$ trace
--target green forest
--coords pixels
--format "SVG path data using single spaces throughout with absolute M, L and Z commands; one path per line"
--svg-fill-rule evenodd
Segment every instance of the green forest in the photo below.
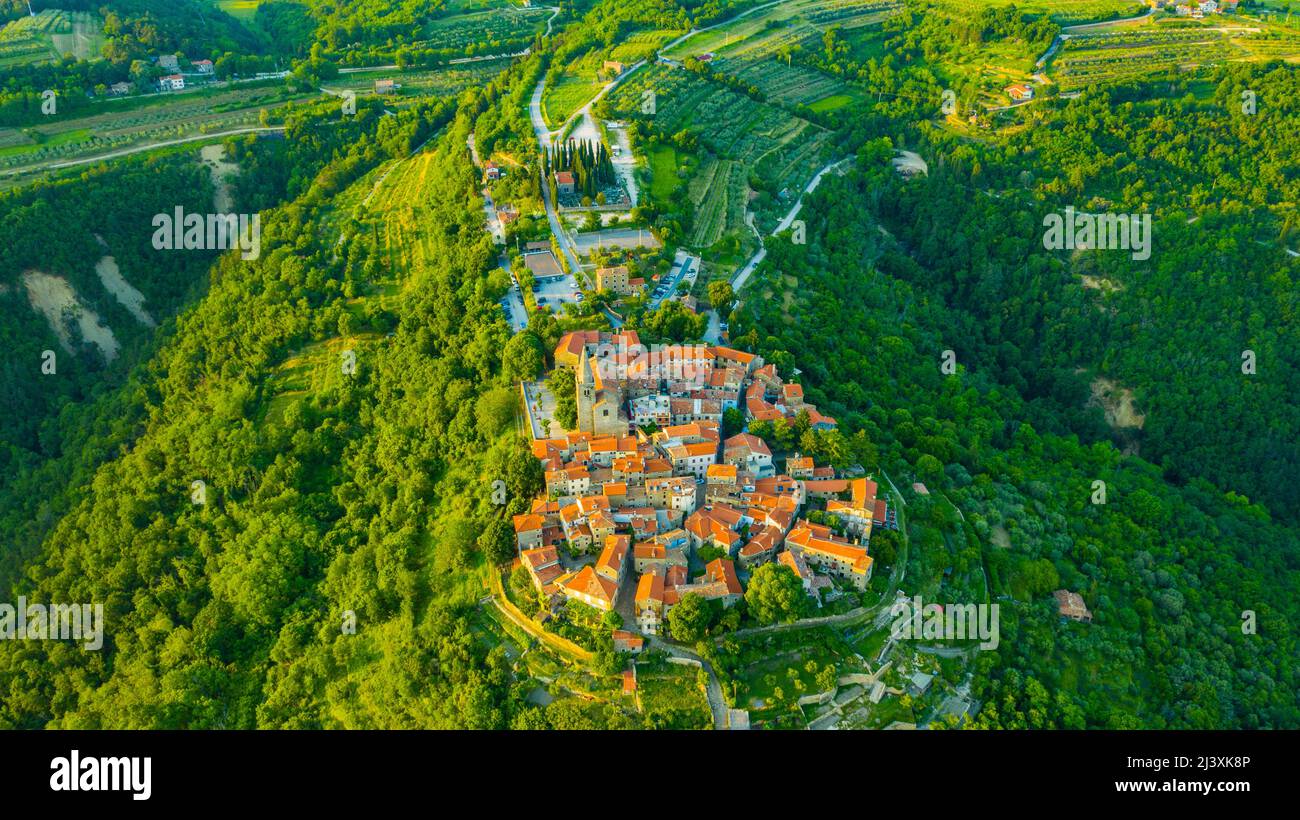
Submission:
M 543 156 L 527 112 L 539 80 L 642 34 L 683 33 L 763 6 L 749 0 L 561 2 L 550 38 L 529 25 L 494 44 L 530 49 L 485 85 L 392 110 L 367 95 L 349 116 L 330 98 L 267 113 L 285 132 L 225 138 L 238 208 L 261 216 L 261 256 L 156 251 L 149 220 L 176 207 L 207 211 L 215 188 L 193 145 L 62 170 L 0 196 L 0 336 L 8 353 L 0 370 L 0 600 L 103 602 L 108 630 L 103 652 L 56 641 L 0 641 L 0 729 L 647 729 L 708 725 L 697 703 L 638 712 L 597 699 L 530 700 L 538 680 L 518 674 L 514 643 L 538 647 L 480 603 L 517 554 L 512 516 L 528 511 L 547 483 L 519 417 L 519 381 L 540 379 L 563 331 L 608 325 L 595 298 L 558 314 L 533 309 L 517 334 L 501 310 L 512 285 L 506 255 L 484 228 L 484 178 L 466 145 L 534 176 L 569 168 L 588 197 L 617 179 L 605 145 L 568 143 Z M 785 67 L 833 76 L 851 102 L 830 112 L 778 101 L 719 68 L 686 67 L 731 99 L 752 101 L 819 134 L 818 150 L 847 161 L 801 201 L 801 230 L 760 237 L 765 254 L 742 290 L 722 284 L 738 265 L 711 264 L 695 290 L 723 311 L 730 345 L 777 365 L 839 429 L 814 433 L 804 415 L 749 427 L 778 450 L 893 478 L 906 505 L 906 527 L 871 548 L 939 579 L 940 596 L 1000 603 L 1002 641 L 969 665 L 973 729 L 1267 729 L 1300 727 L 1300 327 L 1295 205 L 1300 194 L 1300 66 L 1280 60 L 1233 62 L 1103 84 L 996 115 L 997 129 L 976 130 L 939 114 L 944 89 L 971 105 L 991 79 L 956 77 L 950 54 L 988 46 L 1037 55 L 1061 32 L 1054 19 L 1005 6 L 965 17 L 910 0 L 883 23 L 835 32 L 785 52 Z M 129 75 L 132 61 L 157 50 L 281 60 L 305 86 L 337 78 L 337 65 L 393 59 L 408 67 L 471 52 L 428 44 L 431 23 L 481 10 L 461 1 L 262 3 L 251 24 L 142 1 L 114 4 L 105 59 L 28 67 L 4 77 L 0 116 L 28 117 L 33 94 L 52 83 L 71 92 Z M 736 629 L 808 615 L 785 567 L 763 572 L 738 610 L 709 614 L 692 599 L 670 622 L 733 688 L 746 651 Z M 1151 255 L 1044 248 L 1044 217 L 1067 209 L 1152 216 Z M 668 147 L 678 178 L 634 214 L 663 237 L 680 239 L 697 206 L 687 199 L 695 137 L 632 126 L 638 149 Z M 710 320 L 671 300 L 654 310 L 633 301 L 624 318 L 647 341 L 697 342 Z M 603 633 L 588 669 L 556 664 L 555 677 L 615 687 L 623 662 Z M 78 303 L 53 319 L 33 308 L 34 288 L 65 281 Z M 101 264 L 109 255 L 142 298 L 150 323 L 108 288 Z M 571 370 L 546 376 L 565 426 L 576 420 Z M 1089 625 L 1060 618 L 1052 592 L 1076 590 L 1094 613 Z M 644 664 L 647 691 L 682 689 L 660 657 Z M 114 355 L 86 335 L 85 310 L 113 331 Z M 905 177 L 890 165 L 903 149 L 924 158 L 927 173 Z M 744 422 L 735 410 L 723 419 L 728 436 Z

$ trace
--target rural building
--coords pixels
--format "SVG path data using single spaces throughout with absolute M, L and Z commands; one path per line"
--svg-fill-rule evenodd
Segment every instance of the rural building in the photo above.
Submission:
M 172 91 L 183 90 L 185 87 L 185 81 L 183 76 L 179 74 L 173 74 L 160 78 L 159 82 L 159 86 L 162 91 Z
M 1034 96 L 1034 91 L 1028 84 L 1014 84 L 1009 86 L 1004 89 L 1013 102 L 1020 102 L 1032 100 Z
M 178 58 L 174 55 L 160 55 L 158 58 L 158 66 L 163 69 L 174 72 L 179 70 L 179 63 Z
M 622 296 L 631 295 L 632 291 L 629 282 L 629 270 L 626 265 L 598 268 L 596 272 L 596 287 L 598 291 L 607 291 Z
M 1058 604 L 1058 613 L 1061 617 L 1070 619 L 1079 622 L 1091 622 L 1092 616 L 1081 596 L 1077 593 L 1062 589 L 1052 593 Z
M 555 173 L 555 180 L 558 193 L 562 195 L 571 195 L 575 193 L 576 187 L 575 179 L 572 173 L 567 171 L 559 171 Z
M 124 96 L 130 93 L 132 89 L 132 84 L 125 82 L 118 82 L 109 86 L 109 93 L 114 96 Z
M 214 74 L 214 65 L 212 61 L 206 59 L 202 59 L 192 63 L 195 70 L 202 74 Z
M 374 82 L 374 92 L 377 94 L 385 95 L 394 93 L 401 86 L 391 79 L 379 79 Z
M 484 163 L 484 169 L 485 175 L 488 180 L 499 180 L 501 177 L 501 169 L 493 161 L 488 161 Z

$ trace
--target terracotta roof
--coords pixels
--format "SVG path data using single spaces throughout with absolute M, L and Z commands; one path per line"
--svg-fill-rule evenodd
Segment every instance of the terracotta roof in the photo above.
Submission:
M 596 573 L 592 566 L 588 565 L 583 567 L 572 577 L 563 584 L 565 588 L 577 593 L 582 593 L 605 602 L 612 604 L 617 588 L 615 582 Z
M 653 572 L 643 574 L 639 580 L 635 600 L 638 606 L 648 602 L 663 602 L 665 591 L 665 576 Z
M 520 533 L 529 532 L 542 529 L 544 525 L 544 520 L 543 516 L 530 513 L 526 513 L 513 516 L 513 523 L 516 534 Z

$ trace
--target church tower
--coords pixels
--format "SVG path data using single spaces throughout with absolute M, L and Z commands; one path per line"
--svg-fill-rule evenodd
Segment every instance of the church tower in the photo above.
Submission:
M 593 415 L 597 392 L 597 388 L 591 366 L 590 357 L 585 350 L 581 356 L 576 385 L 577 397 L 577 425 L 579 431 L 594 432 L 595 428 Z

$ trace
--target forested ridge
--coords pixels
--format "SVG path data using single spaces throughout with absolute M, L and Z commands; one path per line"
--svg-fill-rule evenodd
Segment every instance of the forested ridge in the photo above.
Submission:
M 689 28 L 753 4 L 602 1 L 561 37 L 482 88 L 386 116 L 380 101 L 360 101 L 356 118 L 325 102 L 289 113 L 285 139 L 232 139 L 239 202 L 262 213 L 261 257 L 194 255 L 164 269 L 131 222 L 177 202 L 211 198 L 206 175 L 176 156 L 134 161 L 0 197 L 0 234 L 12 248 L 0 271 L 3 336 L 14 350 L 1 374 L 0 588 L 7 600 L 103 602 L 108 633 L 101 653 L 56 641 L 0 641 L 0 728 L 634 728 L 626 712 L 564 700 L 533 707 L 502 648 L 483 641 L 476 620 L 488 573 L 515 552 L 510 521 L 544 486 L 538 462 L 516 433 L 518 360 L 543 358 L 558 340 L 559 323 L 537 315 L 513 338 L 497 303 L 509 285 L 484 224 L 467 138 L 539 163 L 525 108 L 538 78 L 561 59 L 621 40 L 640 27 Z M 908 518 L 925 526 L 911 560 L 982 578 L 1002 610 L 1000 647 L 977 655 L 975 728 L 1270 728 L 1299 726 L 1296 619 L 1300 617 L 1300 428 L 1295 311 L 1297 262 L 1284 253 L 1296 192 L 1296 70 L 1278 65 L 1215 68 L 1211 102 L 1177 81 L 1106 88 L 1044 109 L 1043 120 L 1003 141 L 966 140 L 931 127 L 929 106 L 943 86 L 918 43 L 906 59 L 845 63 L 840 70 L 890 94 L 829 119 L 837 150 L 855 160 L 805 200 L 806 245 L 777 236 L 729 319 L 732 343 L 798 375 L 808 400 L 839 421 L 839 431 L 798 441 L 819 462 L 884 471 L 904 487 L 924 480 L 933 496 L 906 491 Z M 159 312 L 158 330 L 136 329 L 107 369 L 82 350 L 54 382 L 34 370 L 49 329 L 26 305 L 18 276 L 37 264 L 93 293 L 98 231 Z M 1042 217 L 1065 207 L 1153 213 L 1156 240 L 1150 261 L 1119 254 L 1043 252 Z M 339 45 L 364 29 L 384 43 L 437 3 L 312 5 Z M 1054 28 L 1008 12 L 933 32 L 932 48 L 992 35 L 1041 44 Z M 1134 388 L 1147 421 L 1141 431 L 1112 429 L 1089 392 L 1098 375 Z M 652 339 L 693 340 L 707 324 L 675 305 L 631 318 Z M 1095 613 L 1090 626 L 1061 622 L 1051 592 L 1078 590 Z M 888 166 L 900 146 L 925 154 L 929 175 L 905 181 Z M 1244 86 L 1277 103 L 1247 122 L 1228 113 Z M 962 531 L 966 548 L 949 551 L 939 532 Z M 1258 373 L 1240 371 L 1242 350 L 1257 354 Z M 41 241 L 38 226 L 57 223 L 60 242 Z M 106 296 L 93 306 L 131 325 Z M 492 500 L 492 481 L 506 481 L 506 504 Z M 945 351 L 956 354 L 957 373 L 940 370 Z M 1246 611 L 1258 618 L 1253 635 L 1240 629 Z M 834 49 L 800 60 L 835 63 Z M 1116 287 L 1083 288 L 1084 276 Z M 359 207 L 372 195 L 388 210 Z

